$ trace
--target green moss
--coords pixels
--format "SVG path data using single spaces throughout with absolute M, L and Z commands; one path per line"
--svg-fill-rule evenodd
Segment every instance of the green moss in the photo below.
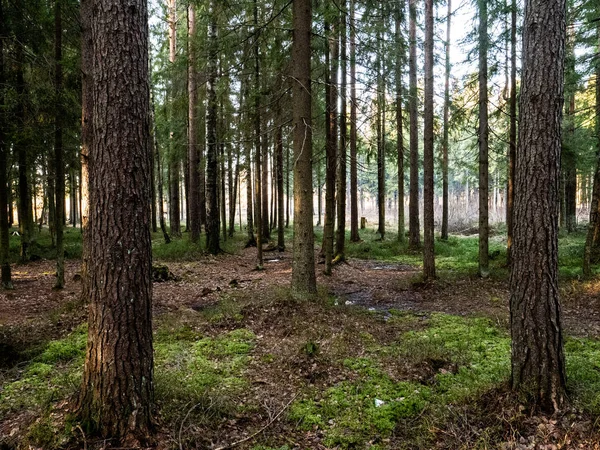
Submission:
M 223 335 L 209 338 L 203 338 L 195 342 L 174 339 L 177 334 L 168 335 L 168 340 L 158 340 L 155 344 L 155 377 L 156 397 L 161 407 L 163 417 L 168 421 L 180 421 L 191 407 L 193 407 L 189 418 L 201 423 L 213 418 L 225 415 L 235 410 L 235 399 L 247 385 L 242 375 L 249 360 L 249 354 L 254 347 L 256 337 L 251 331 L 244 329 L 237 329 Z
M 600 414 L 600 341 L 591 339 L 569 338 L 565 342 L 567 385 L 568 389 L 571 394 L 572 400 L 575 405 L 594 414 Z

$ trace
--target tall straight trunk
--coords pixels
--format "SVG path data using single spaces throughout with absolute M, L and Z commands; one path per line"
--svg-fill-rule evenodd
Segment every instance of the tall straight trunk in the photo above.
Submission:
M 512 388 L 528 398 L 533 405 L 549 412 L 561 410 L 566 402 L 566 382 L 560 307 L 558 293 L 558 188 L 561 146 L 561 127 L 564 80 L 565 0 L 531 0 L 526 3 L 523 31 L 523 69 L 519 110 L 520 114 L 515 187 L 513 260 L 510 281 L 510 311 L 512 344 L 511 359 L 512 373 L 511 380 Z
M 263 241 L 269 241 L 271 237 L 270 234 L 270 226 L 269 213 L 270 213 L 269 202 L 269 133 L 267 133 L 269 123 L 264 112 L 261 115 L 262 119 L 261 130 L 265 130 L 261 140 L 261 182 L 260 186 L 261 190 L 262 224 L 262 235 Z
M 488 58 L 487 54 L 488 50 L 488 23 L 487 0 L 479 0 L 479 7 L 479 119 L 478 139 L 479 149 L 479 275 L 483 278 L 489 277 L 489 213 L 488 209 L 489 191 L 488 145 L 489 137 L 488 114 Z
M 336 184 L 337 196 L 336 200 L 337 206 L 337 225 L 335 247 L 335 256 L 336 260 L 344 260 L 345 246 L 346 216 L 346 181 L 347 175 L 346 171 L 347 145 L 347 55 L 347 41 L 346 37 L 347 31 L 347 21 L 346 0 L 341 0 L 340 5 L 340 87 L 341 106 L 339 117 L 340 140 L 337 158 L 337 165 Z
M 413 250 L 419 249 L 420 245 L 419 204 L 419 165 L 418 142 L 418 94 L 417 87 L 416 26 L 416 0 L 409 0 L 409 87 L 410 85 L 409 100 L 410 130 L 410 182 L 409 205 L 409 248 Z
M 285 186 L 286 192 L 286 201 L 285 199 L 286 207 L 286 212 L 285 227 L 288 228 L 290 220 L 290 205 L 291 201 L 290 196 L 290 174 L 291 170 L 290 165 L 290 149 L 289 145 L 286 145 L 286 171 L 285 180 L 286 188 Z
M 54 287 L 60 289 L 64 288 L 64 238 L 63 227 L 65 215 L 65 171 L 63 154 L 62 115 L 63 117 L 62 95 L 63 83 L 62 60 L 62 23 L 61 0 L 55 0 L 55 97 L 56 101 L 55 112 L 54 158 L 56 179 L 55 195 L 56 203 L 56 216 L 55 227 L 56 231 L 57 271 L 56 281 Z
M 233 150 L 231 144 L 227 144 L 227 170 L 228 176 L 227 180 L 229 196 L 229 217 L 228 236 L 233 237 L 235 229 L 235 217 L 237 196 L 236 198 L 237 190 L 237 179 L 239 171 L 239 165 L 236 164 L 235 170 L 235 174 L 234 176 L 233 161 Z M 226 225 L 224 222 L 223 226 L 225 229 Z M 238 122 L 238 130 L 240 124 Z
M 284 185 L 283 162 L 283 130 L 281 105 L 278 105 L 277 114 L 277 125 L 275 141 L 275 156 L 276 162 L 275 166 L 276 170 L 277 200 L 277 219 L 278 241 L 277 246 L 279 251 L 285 251 L 285 240 L 284 231 L 285 227 L 284 216 Z
M 584 252 L 583 267 L 583 272 L 584 276 L 588 277 L 592 275 L 591 268 L 591 264 L 599 262 L 600 252 L 600 58 L 596 58 L 596 65 L 595 69 L 596 79 L 595 104 L 596 163 L 592 192 L 592 198 L 590 208 L 590 215 Z M 597 49 L 600 56 L 600 20 L 596 29 Z M 600 12 L 600 8 L 596 9 Z
M 358 191 L 357 154 L 357 104 L 356 81 L 356 45 L 355 0 L 350 0 L 350 98 L 350 105 L 351 109 L 350 114 L 350 203 L 351 221 L 350 240 L 353 242 L 360 242 L 358 216 Z
M 316 285 L 314 250 L 312 175 L 312 121 L 311 98 L 311 37 L 312 9 L 311 0 L 294 0 L 293 5 L 292 77 L 293 101 L 294 177 L 294 241 L 291 290 L 293 296 L 301 298 L 306 297 L 313 297 L 317 294 Z
M 99 434 L 118 447 L 153 447 L 154 417 L 152 322 L 151 304 L 152 298 L 150 217 L 150 174 L 148 44 L 148 16 L 146 0 L 131 0 L 126 3 L 116 0 L 104 0 L 95 8 L 93 18 L 93 41 L 94 81 L 93 86 L 95 138 L 90 153 L 90 193 L 91 207 L 89 263 L 91 282 L 87 350 L 79 401 L 79 420 L 88 430 Z
M 8 185 L 7 181 L 8 167 L 7 168 L 9 147 L 7 140 L 7 136 L 5 110 L 5 99 L 4 88 L 6 81 L 4 57 L 4 44 L 6 35 L 4 11 L 3 6 L 3 0 L 0 0 L 0 266 L 2 287 L 5 289 L 13 289 L 10 262 L 9 232 L 8 209 Z
M 260 31 L 258 23 L 258 5 L 257 0 L 254 0 L 253 7 L 253 13 L 255 36 L 253 51 L 254 59 L 254 73 L 253 86 L 254 90 L 253 94 L 254 98 L 254 118 L 255 172 L 255 203 L 256 225 L 257 263 L 257 268 L 262 269 L 264 264 L 263 259 L 263 226 L 262 205 L 262 194 L 261 185 L 262 181 L 261 146 L 260 85 L 260 72 L 259 43 Z
M 510 268 L 512 261 L 512 250 L 514 223 L 513 215 L 514 213 L 514 190 L 515 168 L 517 141 L 517 90 L 516 81 L 517 69 L 516 65 L 517 61 L 517 39 L 516 35 L 517 29 L 517 0 L 511 0 L 511 29 L 510 33 L 511 47 L 510 99 L 509 113 L 510 117 L 509 136 L 508 178 L 507 189 L 506 211 L 507 235 L 507 263 Z
M 443 122 L 442 162 L 442 211 L 441 240 L 448 240 L 448 210 L 449 206 L 448 181 L 448 150 L 449 128 L 450 85 L 450 72 L 451 68 L 450 57 L 451 25 L 452 4 L 451 0 L 448 0 L 447 11 L 447 20 L 445 50 L 445 76 L 444 99 Z
M 158 208 L 159 222 L 163 238 L 166 244 L 170 244 L 171 239 L 168 233 L 165 220 L 164 201 L 164 190 L 163 175 L 161 167 L 159 148 L 158 141 L 156 135 L 156 128 L 154 110 L 154 103 L 151 108 L 152 130 L 153 130 L 152 139 L 154 154 L 154 158 L 156 166 L 158 197 Z
M 175 156 L 175 147 L 173 125 L 174 117 L 173 104 L 175 96 L 173 81 L 171 79 L 170 94 L 170 99 L 171 103 L 169 111 L 170 132 L 169 143 L 169 159 L 168 170 L 169 192 L 169 209 L 170 229 L 172 237 L 181 237 L 181 232 L 180 221 L 181 217 L 180 204 L 180 163 L 179 158 Z M 169 36 L 169 61 L 172 72 L 174 74 L 176 59 L 177 16 L 176 18 L 177 7 L 176 0 L 169 0 L 168 6 Z
M 19 228 L 21 236 L 20 258 L 22 263 L 29 261 L 31 238 L 30 229 L 31 215 L 31 205 L 28 178 L 29 167 L 27 151 L 26 134 L 24 130 L 20 130 L 13 145 L 13 149 L 17 156 L 18 162 L 18 206 Z M 15 114 L 16 123 L 25 124 L 25 91 L 24 68 L 25 62 L 23 29 L 24 25 L 23 11 L 17 7 L 17 38 L 18 42 L 16 46 L 16 90 L 17 102 Z
M 327 33 L 330 27 L 326 23 L 325 28 L 329 43 L 327 51 L 326 64 L 329 64 L 326 85 L 326 182 L 325 205 L 325 219 L 323 235 L 323 247 L 325 258 L 325 266 L 324 273 L 331 276 L 332 270 L 332 266 L 334 246 L 335 206 L 336 167 L 337 157 L 337 75 L 338 67 L 337 63 L 338 57 L 338 26 L 332 26 L 331 33 Z
M 223 239 L 224 243 L 227 239 L 227 223 L 226 210 L 227 212 L 226 203 L 226 182 L 225 159 L 225 144 L 220 142 L 220 168 L 219 172 L 220 188 L 220 192 L 219 197 L 221 220 L 220 220 Z
M 386 192 L 385 179 L 385 123 L 386 119 L 385 114 L 386 108 L 385 89 L 386 89 L 384 77 L 385 67 L 385 59 L 383 53 L 383 36 L 379 32 L 378 37 L 379 48 L 377 60 L 377 106 L 378 110 L 377 114 L 378 122 L 377 131 L 378 135 L 377 144 L 377 187 L 378 191 L 377 195 L 378 205 L 378 231 L 382 241 L 385 237 L 385 196 Z M 384 8 L 383 10 L 384 1 L 381 4 L 381 17 L 384 18 Z
M 425 41 L 424 50 L 425 54 L 424 77 L 424 150 L 424 228 L 423 262 L 424 280 L 432 280 L 436 277 L 434 247 L 434 135 L 433 86 L 433 67 L 434 63 L 433 48 L 434 33 L 433 12 L 433 0 L 425 0 Z
M 404 200 L 405 195 L 404 174 L 404 146 L 403 123 L 402 88 L 402 68 L 404 61 L 404 49 L 401 29 L 403 18 L 403 0 L 399 0 L 396 5 L 395 12 L 395 28 L 394 32 L 395 36 L 396 52 L 395 82 L 396 86 L 396 119 L 397 141 L 397 157 L 398 179 L 397 191 L 398 227 L 398 242 L 405 242 L 405 223 Z
M 208 252 L 214 255 L 220 253 L 220 223 L 218 191 L 218 143 L 217 134 L 218 108 L 216 90 L 218 60 L 216 10 L 216 0 L 211 0 L 210 4 L 209 47 L 207 98 L 206 134 L 207 148 L 206 189 L 207 216 L 206 243 Z
M 80 158 L 81 172 L 80 187 L 82 244 L 82 255 L 81 274 L 82 286 L 81 297 L 82 303 L 88 303 L 90 296 L 89 257 L 91 248 L 89 229 L 90 210 L 89 183 L 90 150 L 93 144 L 93 67 L 94 61 L 92 52 L 93 44 L 92 29 L 93 5 L 92 0 L 81 0 L 80 7 L 81 39 L 81 49 L 82 99 L 81 134 L 81 154 Z M 41 222 L 43 221 L 44 208 L 43 207 Z
M 568 144 L 563 147 L 561 168 L 564 175 L 564 196 L 566 227 L 568 233 L 573 233 L 576 229 L 577 184 L 577 152 L 575 146 L 575 86 L 570 86 L 567 90 L 567 118 Z M 567 78 L 572 78 L 575 74 L 575 44 L 574 25 L 571 18 L 569 22 L 567 41 Z
M 190 238 L 192 242 L 199 242 L 201 230 L 200 209 L 200 175 L 199 171 L 200 159 L 198 144 L 197 140 L 199 127 L 197 111 L 198 97 L 197 91 L 196 48 L 195 42 L 196 34 L 196 7 L 194 3 L 190 2 L 188 8 L 188 147 L 189 173 L 189 190 L 188 213 L 190 225 Z

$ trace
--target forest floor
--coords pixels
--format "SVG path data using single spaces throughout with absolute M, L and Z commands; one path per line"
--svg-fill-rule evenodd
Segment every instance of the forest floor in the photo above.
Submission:
M 154 261 L 166 264 L 177 279 L 154 284 L 156 371 L 159 435 L 158 448 L 179 448 L 324 449 L 328 448 L 447 449 L 495 448 L 514 449 L 599 449 L 600 353 L 600 281 L 564 280 L 560 287 L 566 334 L 570 336 L 567 347 L 568 368 L 574 374 L 573 407 L 554 417 L 527 410 L 506 388 L 508 373 L 508 281 L 502 276 L 485 280 L 460 272 L 446 271 L 439 281 L 429 284 L 420 283 L 420 268 L 410 262 L 351 259 L 335 267 L 332 277 L 322 275 L 323 265 L 318 265 L 319 300 L 313 303 L 290 300 L 291 252 L 266 251 L 264 270 L 256 270 L 256 249 L 250 248 L 227 254 L 186 261 Z M 69 402 L 76 391 L 85 340 L 68 336 L 85 336 L 86 307 L 80 303 L 79 260 L 67 261 L 65 290 L 54 291 L 54 261 L 44 260 L 13 266 L 15 290 L 0 292 L 0 448 L 102 448 L 107 442 L 87 441 L 83 432 L 70 430 L 60 439 L 56 438 Z M 73 355 L 51 356 L 48 341 L 63 339 L 60 349 L 76 342 Z M 59 380 L 51 372 L 65 375 Z

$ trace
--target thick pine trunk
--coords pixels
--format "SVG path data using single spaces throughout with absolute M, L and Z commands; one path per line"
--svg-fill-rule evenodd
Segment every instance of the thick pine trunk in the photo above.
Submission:
M 347 81 L 347 41 L 346 37 L 347 31 L 347 23 L 346 0 L 342 0 L 340 4 L 340 74 L 341 80 L 340 87 L 341 107 L 339 117 L 340 140 L 337 158 L 336 188 L 337 194 L 336 200 L 337 208 L 337 225 L 335 247 L 335 259 L 338 261 L 344 260 L 345 247 L 346 215 L 346 181 L 347 175 L 346 171 L 347 145 Z
M 433 51 L 434 43 L 433 0 L 425 0 L 425 41 L 424 45 L 425 57 L 424 112 L 424 225 L 423 265 L 424 280 L 435 280 L 434 231 L 434 124 L 433 95 L 434 91 L 433 84 L 433 70 L 434 58 Z
M 294 179 L 294 244 L 291 291 L 295 297 L 312 297 L 316 295 L 316 283 L 314 253 L 313 211 L 312 178 L 312 121 L 311 98 L 311 33 L 312 15 L 311 0 L 294 0 L 293 5 L 292 79 L 293 99 Z
M 192 242 L 199 242 L 201 230 L 200 213 L 200 157 L 197 139 L 199 126 L 198 122 L 197 107 L 198 102 L 197 85 L 196 54 L 196 47 L 195 43 L 196 33 L 196 6 L 191 2 L 188 7 L 188 121 L 188 149 L 189 171 L 189 188 L 188 213 L 190 225 L 190 238 Z
M 284 186 L 283 163 L 283 129 L 281 112 L 281 108 L 279 108 L 277 118 L 278 122 L 275 139 L 276 173 L 277 195 L 277 219 L 278 241 L 277 246 L 280 252 L 285 250 L 285 241 L 284 230 L 285 226 L 284 219 Z
M 489 139 L 488 114 L 488 58 L 487 54 L 488 48 L 488 23 L 487 0 L 479 0 L 479 124 L 478 133 L 479 155 L 479 275 L 483 278 L 489 277 L 489 213 L 488 209 L 489 189 L 488 143 Z
M 329 26 L 326 22 L 325 28 L 328 39 L 328 45 L 326 52 L 325 64 L 327 65 L 326 87 L 325 91 L 326 101 L 326 177 L 325 182 L 326 186 L 325 197 L 325 213 L 322 250 L 325 257 L 325 266 L 324 273 L 331 276 L 334 247 L 335 211 L 335 196 L 336 174 L 337 152 L 337 68 L 338 50 L 337 27 L 333 27 L 329 33 Z
M 419 205 L 419 170 L 418 133 L 418 93 L 417 88 L 416 27 L 416 0 L 409 0 L 409 83 L 410 87 L 409 98 L 410 130 L 410 183 L 409 206 L 409 248 L 416 251 L 420 246 Z
M 56 102 L 55 109 L 56 113 L 55 118 L 54 162 L 55 164 L 56 184 L 55 188 L 56 210 L 55 222 L 57 261 L 56 262 L 57 272 L 55 288 L 62 289 L 64 286 L 64 238 L 65 200 L 65 171 L 63 153 L 63 147 L 62 118 L 63 114 L 62 99 L 62 86 L 63 82 L 62 63 L 62 25 L 61 0 L 55 0 L 55 96 Z
M 212 255 L 220 253 L 220 235 L 218 191 L 218 153 L 217 130 L 217 119 L 218 109 L 216 91 L 218 54 L 217 51 L 217 29 L 215 5 L 215 1 L 211 0 L 210 9 L 209 42 L 208 80 L 207 87 L 207 107 L 206 130 L 207 152 L 206 185 L 207 221 L 206 233 L 207 237 L 206 242 L 207 249 Z
M 6 123 L 4 86 L 6 81 L 4 57 L 5 25 L 5 20 L 3 6 L 3 0 L 0 0 L 0 87 L 0 119 L 0 266 L 2 287 L 5 289 L 13 289 L 11 273 L 9 239 L 8 200 L 8 185 L 7 181 L 8 169 L 7 165 L 9 148 L 7 140 L 7 131 L 5 128 Z
M 90 151 L 90 200 L 94 207 L 90 211 L 88 248 L 89 256 L 90 297 L 87 353 L 79 402 L 79 416 L 86 432 L 92 431 L 112 440 L 115 446 L 133 447 L 150 445 L 153 428 L 153 360 L 151 310 L 152 288 L 151 271 L 150 200 L 150 167 L 148 65 L 148 18 L 146 0 L 132 0 L 126 5 L 116 0 L 107 0 L 98 4 L 93 16 L 94 68 L 93 100 L 94 106 L 94 141 Z
M 385 61 L 383 47 L 383 36 L 378 33 L 378 46 L 379 48 L 377 60 L 377 131 L 378 135 L 377 144 L 377 193 L 378 215 L 378 231 L 381 240 L 385 240 L 385 202 L 386 194 L 385 171 L 385 143 L 386 101 L 385 90 L 386 88 L 384 76 L 385 68 Z M 385 12 L 382 1 L 380 13 L 383 19 Z
M 447 21 L 445 49 L 445 77 L 444 98 L 443 121 L 442 163 L 442 212 L 441 235 L 441 240 L 448 240 L 449 193 L 448 192 L 448 150 L 449 128 L 450 85 L 450 69 L 451 71 L 450 54 L 451 26 L 452 3 L 451 0 L 448 0 L 447 11 Z
M 513 258 L 510 284 L 511 288 L 510 307 L 512 343 L 512 388 L 529 396 L 532 404 L 550 412 L 560 410 L 565 405 L 565 364 L 561 323 L 561 313 L 558 295 L 558 194 L 561 141 L 561 124 L 564 78 L 565 4 L 563 0 L 531 0 L 526 5 L 523 32 L 523 71 L 519 109 L 520 113 L 515 189 Z
M 396 119 L 397 141 L 397 162 L 398 174 L 397 199 L 398 221 L 398 242 L 405 242 L 405 222 L 404 199 L 405 195 L 404 174 L 404 146 L 403 123 L 402 88 L 402 68 L 404 61 L 404 49 L 401 29 L 402 25 L 404 9 L 403 8 L 403 2 L 399 1 L 396 5 L 395 30 L 396 52 L 395 82 L 396 84 Z
M 351 220 L 350 241 L 355 242 L 360 242 L 358 216 L 358 182 L 357 159 L 357 104 L 356 81 L 356 45 L 355 0 L 351 0 L 350 7 L 350 104 L 350 202 Z

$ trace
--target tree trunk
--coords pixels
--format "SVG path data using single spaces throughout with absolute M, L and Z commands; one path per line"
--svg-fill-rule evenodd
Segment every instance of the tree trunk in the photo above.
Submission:
M 550 412 L 560 410 L 566 402 L 565 385 L 565 366 L 558 287 L 558 189 L 561 146 L 561 122 L 564 80 L 565 3 L 561 0 L 532 0 L 526 5 L 523 32 L 523 70 L 519 108 L 520 114 L 515 187 L 513 259 L 510 283 L 511 288 L 510 305 L 512 345 L 512 388 L 528 396 L 534 405 Z
M 385 237 L 385 198 L 386 194 L 385 175 L 385 123 L 386 119 L 385 114 L 386 107 L 385 84 L 384 76 L 385 68 L 385 60 L 383 46 L 383 38 L 382 34 L 378 33 L 378 45 L 379 49 L 377 59 L 377 106 L 378 110 L 377 115 L 378 122 L 377 131 L 378 135 L 377 144 L 377 189 L 378 211 L 378 232 L 382 241 Z M 380 2 L 382 21 L 385 13 L 383 6 L 385 2 Z
M 2 287 L 5 289 L 12 289 L 13 287 L 11 274 L 9 237 L 8 202 L 8 186 L 7 179 L 8 169 L 7 165 L 9 148 L 7 140 L 7 136 L 5 110 L 5 101 L 4 86 L 6 82 L 4 55 L 4 44 L 6 36 L 5 23 L 5 19 L 3 7 L 3 0 L 0 0 L 0 266 Z
M 346 0 L 341 0 L 340 5 L 340 60 L 341 68 L 340 72 L 341 82 L 340 86 L 341 107 L 339 117 L 340 140 L 337 158 L 337 171 L 336 178 L 337 184 L 336 188 L 337 192 L 337 229 L 335 245 L 335 257 L 336 261 L 341 261 L 345 259 L 346 194 L 346 164 L 347 152 L 346 148 L 347 144 L 347 110 L 346 106 L 347 98 L 347 41 L 346 37 L 347 31 L 346 22 L 347 24 Z
M 451 0 L 448 0 L 447 11 L 447 23 L 445 49 L 445 76 L 444 99 L 443 122 L 442 162 L 442 213 L 441 236 L 441 240 L 448 240 L 448 210 L 449 206 L 448 185 L 448 149 L 449 127 L 450 86 L 450 72 L 451 68 L 450 57 L 451 25 L 452 4 Z
M 259 48 L 259 41 L 260 29 L 258 23 L 258 5 L 257 0 L 254 0 L 253 7 L 253 13 L 255 37 L 253 50 L 254 56 L 254 94 L 254 128 L 255 134 L 254 138 L 255 152 L 255 203 L 256 225 L 257 269 L 263 269 L 263 228 L 262 224 L 263 220 L 262 213 L 262 192 L 261 188 L 262 178 L 261 173 L 262 169 L 261 160 L 261 131 L 260 100 L 260 71 Z
M 116 0 L 106 0 L 95 7 L 93 18 L 94 66 L 93 98 L 94 102 L 94 138 L 90 153 L 90 200 L 92 204 L 89 239 L 90 297 L 87 352 L 78 410 L 80 419 L 86 432 L 96 432 L 104 438 L 110 438 L 115 446 L 134 447 L 151 445 L 153 430 L 153 363 L 151 302 L 152 298 L 150 217 L 150 167 L 148 65 L 148 37 L 147 6 L 145 0 L 130 0 L 127 4 Z
M 312 121 L 311 98 L 311 33 L 312 15 L 311 0 L 294 0 L 293 5 L 292 79 L 293 99 L 294 181 L 294 241 L 291 290 L 294 297 L 313 297 L 317 293 L 315 272 L 314 249 L 312 177 Z
M 575 141 L 575 86 L 568 86 L 566 96 L 568 101 L 567 108 L 567 120 L 565 121 L 567 125 L 568 135 L 566 145 L 563 145 L 561 170 L 563 171 L 565 181 L 564 188 L 564 195 L 566 227 L 568 234 L 576 231 L 577 180 L 577 153 Z M 575 45 L 574 26 L 571 18 L 567 40 L 566 58 L 567 60 L 566 69 L 568 73 L 566 78 L 572 78 L 575 74 Z
M 195 243 L 199 241 L 201 231 L 200 208 L 200 169 L 199 152 L 197 140 L 199 126 L 197 112 L 198 96 L 197 92 L 196 49 L 195 41 L 196 35 L 196 6 L 191 1 L 188 7 L 188 121 L 188 144 L 189 176 L 189 207 L 188 212 L 190 224 L 190 240 Z
M 486 279 L 489 275 L 489 213 L 488 209 L 489 191 L 488 146 L 489 137 L 488 114 L 488 60 L 487 56 L 488 48 L 488 23 L 487 0 L 479 0 L 479 7 L 479 124 L 478 133 L 479 155 L 479 276 Z
M 398 221 L 398 242 L 405 243 L 405 223 L 404 200 L 405 195 L 404 176 L 404 147 L 403 124 L 402 87 L 402 67 L 404 63 L 404 49 L 401 29 L 403 18 L 403 0 L 399 0 L 396 5 L 395 30 L 396 58 L 395 78 L 396 86 L 396 114 L 397 146 L 398 190 L 397 199 Z
M 434 60 L 433 49 L 434 45 L 433 0 L 425 0 L 425 38 L 424 49 L 425 53 L 424 102 L 424 225 L 423 266 L 425 280 L 435 280 L 434 229 L 434 137 L 433 82 L 433 68 Z
M 28 173 L 29 169 L 26 138 L 26 130 L 20 129 L 16 137 L 13 147 L 14 152 L 17 156 L 18 160 L 18 207 L 19 229 L 21 236 L 20 258 L 23 263 L 28 262 L 31 240 L 30 228 L 31 216 L 31 209 L 30 192 L 28 181 Z M 16 31 L 17 44 L 16 45 L 16 89 L 17 103 L 15 113 L 15 121 L 20 124 L 25 124 L 25 91 L 24 68 L 25 62 L 24 45 L 24 23 L 23 12 L 21 8 L 17 8 Z
M 338 55 L 338 44 L 337 27 L 333 26 L 329 34 L 329 26 L 326 22 L 325 30 L 329 43 L 325 60 L 328 72 L 326 84 L 326 176 L 325 209 L 325 217 L 323 235 L 323 250 L 325 257 L 325 266 L 324 273 L 331 276 L 332 270 L 332 266 L 334 246 L 335 211 L 335 196 L 336 174 L 337 150 L 337 75 L 338 67 L 337 63 Z
M 65 171 L 63 153 L 62 118 L 63 114 L 62 99 L 62 86 L 63 82 L 62 63 L 62 27 L 61 0 L 55 0 L 55 94 L 56 102 L 55 109 L 56 113 L 55 118 L 55 124 L 54 157 L 56 180 L 55 194 L 56 196 L 56 214 L 55 219 L 56 242 L 57 260 L 56 264 L 57 270 L 56 282 L 54 287 L 61 290 L 64 286 L 64 241 L 63 226 L 65 215 Z
M 409 248 L 414 251 L 420 248 L 419 203 L 419 170 L 418 137 L 418 94 L 417 87 L 416 26 L 416 0 L 409 0 L 409 82 L 410 86 L 409 103 L 410 125 L 410 187 L 409 210 Z
M 355 11 L 355 0 L 350 0 L 350 97 L 351 108 L 350 117 L 350 194 L 351 226 L 350 241 L 355 242 L 360 241 L 358 215 L 358 185 L 357 162 L 357 104 L 356 81 L 356 34 Z
M 284 217 L 284 186 L 283 163 L 283 130 L 281 106 L 278 105 L 277 118 L 277 127 L 275 140 L 276 172 L 277 198 L 277 219 L 278 241 L 277 247 L 279 251 L 285 251 L 285 241 L 284 230 L 285 226 Z
M 219 242 L 220 236 L 219 230 L 220 226 L 218 195 L 218 153 L 217 130 L 217 100 L 216 91 L 218 54 L 217 45 L 217 38 L 216 7 L 215 0 L 210 1 L 209 49 L 207 99 L 206 137 L 207 147 L 206 192 L 207 215 L 206 244 L 208 252 L 214 255 L 221 251 Z
M 515 168 L 517 141 L 517 90 L 516 79 L 517 69 L 516 65 L 517 61 L 517 40 L 516 36 L 517 28 L 517 5 L 516 0 L 511 0 L 511 29 L 510 33 L 511 45 L 510 103 L 509 110 L 510 119 L 509 140 L 508 175 L 506 208 L 507 238 L 507 264 L 510 268 L 512 264 L 512 250 L 514 223 L 514 190 Z

